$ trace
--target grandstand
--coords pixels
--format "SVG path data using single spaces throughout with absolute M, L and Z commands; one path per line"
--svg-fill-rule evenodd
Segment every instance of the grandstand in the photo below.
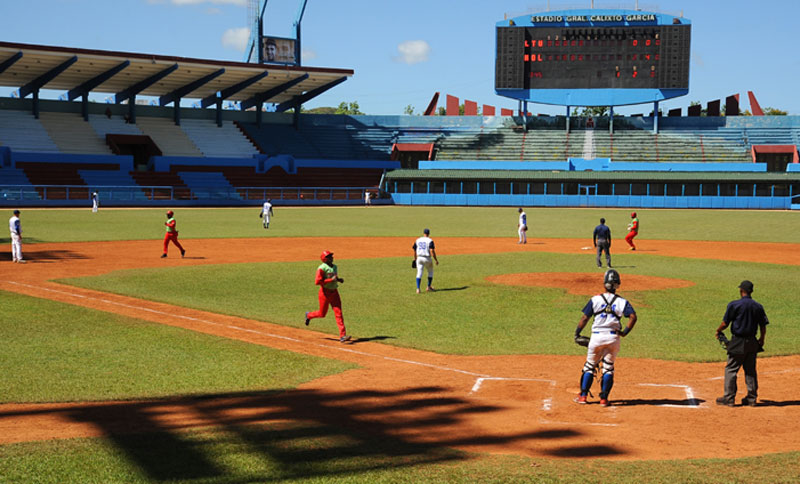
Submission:
M 7 205 L 86 205 L 91 191 L 99 191 L 105 205 L 253 205 L 271 197 L 275 203 L 361 203 L 365 190 L 382 192 L 379 203 L 485 205 L 791 208 L 800 192 L 797 146 L 800 141 L 800 117 L 751 116 L 654 118 L 650 116 L 615 117 L 613 132 L 601 119 L 590 129 L 581 117 L 549 116 L 338 116 L 221 109 L 218 94 L 258 106 L 267 99 L 287 109 L 300 106 L 310 94 L 334 86 L 353 71 L 287 67 L 284 74 L 263 75 L 263 68 L 245 64 L 0 43 L 0 66 L 16 59 L 0 76 L 0 84 L 36 83 L 36 78 L 18 79 L 8 75 L 25 57 L 13 53 L 34 51 L 27 57 L 44 59 L 50 68 L 72 55 L 106 59 L 81 76 L 64 79 L 57 75 L 44 88 L 73 89 L 76 82 L 86 83 L 120 60 L 141 64 L 147 76 L 165 75 L 163 82 L 138 92 L 161 97 L 161 106 L 138 105 L 125 83 L 112 84 L 102 90 L 127 94 L 123 102 L 113 104 L 19 98 L 0 98 L 0 203 Z M 184 78 L 169 82 L 172 65 L 189 62 L 197 71 L 194 83 Z M 190 93 L 201 100 L 199 109 L 164 105 Z M 200 84 L 211 72 L 218 77 Z

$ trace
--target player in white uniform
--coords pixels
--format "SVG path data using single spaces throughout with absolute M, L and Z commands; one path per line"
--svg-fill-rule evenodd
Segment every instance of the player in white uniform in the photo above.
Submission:
M 271 202 L 271 199 L 267 199 L 267 201 L 263 204 L 262 209 L 262 222 L 264 229 L 269 229 L 270 219 L 274 214 L 273 209 Z
M 22 245 L 21 225 L 19 217 L 20 211 L 15 209 L 12 216 L 9 220 L 9 226 L 12 250 L 12 260 L 16 263 L 23 263 L 27 262 L 23 258 L 21 249 Z
M 91 196 L 92 204 L 92 212 L 94 213 L 98 212 L 99 203 L 99 199 L 98 194 L 95 190 L 95 192 L 92 192 Z
M 618 296 L 616 292 L 621 283 L 619 273 L 613 269 L 609 269 L 604 276 L 605 293 L 593 296 L 583 309 L 583 313 L 575 333 L 576 339 L 592 315 L 594 319 L 591 327 L 592 333 L 588 346 L 587 358 L 580 381 L 581 390 L 575 402 L 585 404 L 598 365 L 602 362 L 602 373 L 600 397 L 600 403 L 603 407 L 609 405 L 608 397 L 614 382 L 614 365 L 616 357 L 620 349 L 620 337 L 625 337 L 633 328 L 637 320 L 637 316 L 631 304 L 625 299 Z M 630 319 L 627 325 L 623 330 L 621 320 L 624 316 Z
M 518 228 L 519 240 L 518 244 L 527 244 L 527 238 L 526 234 L 527 230 L 527 218 L 526 214 L 522 208 L 518 208 L 519 215 Z
M 433 272 L 433 261 L 438 265 L 439 263 L 436 254 L 434 241 L 429 237 L 430 231 L 427 227 L 423 230 L 424 236 L 417 238 L 412 247 L 414 251 L 417 271 L 416 278 L 416 293 L 420 294 L 420 286 L 423 270 L 427 268 L 428 276 L 428 281 L 426 291 L 435 291 L 432 286 Z

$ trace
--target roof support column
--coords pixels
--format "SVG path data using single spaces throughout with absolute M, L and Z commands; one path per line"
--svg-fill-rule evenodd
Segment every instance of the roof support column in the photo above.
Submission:
M 216 102 L 216 123 L 218 127 L 222 127 L 222 112 L 223 98 L 220 96 L 218 96 Z
M 35 119 L 39 119 L 39 89 L 36 89 L 32 91 L 32 112 L 34 116 Z
M 654 134 L 658 134 L 659 130 L 659 101 L 654 101 L 654 105 L 653 116 L 654 116 L 653 131 Z
M 263 119 L 262 113 L 262 109 L 263 103 L 259 103 L 255 106 L 256 110 L 256 124 L 259 129 L 262 125 L 262 117 Z

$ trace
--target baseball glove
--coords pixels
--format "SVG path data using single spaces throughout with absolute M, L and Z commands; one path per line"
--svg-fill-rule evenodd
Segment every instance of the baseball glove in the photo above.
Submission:
M 262 218 L 262 212 L 259 212 L 259 218 Z
M 577 334 L 574 338 L 575 343 L 579 345 L 580 346 L 588 347 L 590 339 L 589 337 L 578 335 Z
M 720 332 L 721 333 L 717 333 L 717 338 L 719 342 L 719 343 L 723 349 L 727 350 L 730 342 L 729 340 L 724 333 Z
M 523 231 L 526 232 L 528 231 L 528 227 L 527 226 L 523 226 Z
M 413 259 L 412 261 L 411 268 L 415 269 L 416 267 L 417 269 L 417 264 L 416 259 Z

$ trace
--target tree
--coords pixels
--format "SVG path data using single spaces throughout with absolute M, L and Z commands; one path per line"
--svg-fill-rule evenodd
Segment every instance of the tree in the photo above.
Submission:
M 413 106 L 409 104 L 404 109 L 404 114 L 409 116 L 414 115 L 414 108 Z
M 768 107 L 767 108 L 763 110 L 765 115 L 774 116 L 785 116 L 789 114 L 787 112 L 776 108 Z
M 364 113 L 360 111 L 359 105 L 357 101 L 353 101 L 349 103 L 345 102 L 341 102 L 337 108 L 334 114 L 347 115 L 363 115 Z
M 596 117 L 600 117 L 607 116 L 609 112 L 608 107 L 602 106 L 593 106 L 591 107 L 584 107 L 579 113 L 578 107 L 573 108 L 572 116 Z
M 337 114 L 337 108 L 331 107 L 318 107 L 305 111 L 301 111 L 310 114 Z
M 445 116 L 446 114 L 446 108 L 444 107 L 439 107 L 437 111 L 437 114 L 440 116 Z

